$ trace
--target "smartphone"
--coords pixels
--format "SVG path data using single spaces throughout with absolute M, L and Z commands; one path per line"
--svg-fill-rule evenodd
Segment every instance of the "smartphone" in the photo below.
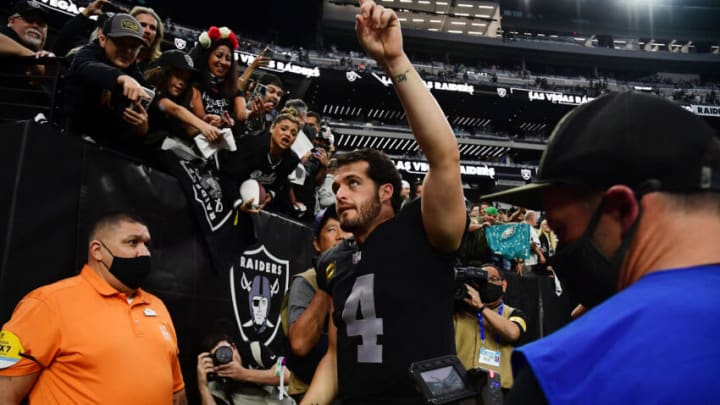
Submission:
M 155 96 L 155 92 L 154 89 L 141 86 L 145 92 L 147 97 L 141 97 L 139 101 L 140 104 L 146 112 L 148 109 Z
M 128 13 L 131 11 L 127 8 L 111 2 L 108 2 L 103 5 L 102 11 L 103 9 L 103 12 L 118 13 Z
M 264 99 L 267 93 L 267 86 L 259 83 L 256 83 L 253 89 L 253 91 L 250 100 L 254 100 L 257 97 Z
M 268 46 L 267 46 L 260 52 L 259 56 L 264 56 L 270 58 L 272 58 L 274 53 L 270 47 Z

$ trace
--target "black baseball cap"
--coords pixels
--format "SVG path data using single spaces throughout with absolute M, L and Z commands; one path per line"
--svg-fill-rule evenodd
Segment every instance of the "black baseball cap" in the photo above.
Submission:
M 123 13 L 117 13 L 106 20 L 103 24 L 103 35 L 112 38 L 119 38 L 128 37 L 137 39 L 142 42 L 143 45 L 148 45 L 143 36 L 143 31 L 139 22 L 131 15 Z
M 564 116 L 554 129 L 547 147 L 542 156 L 536 178 L 531 184 L 483 196 L 482 199 L 498 201 L 529 208 L 542 208 L 542 190 L 552 185 L 574 185 L 595 188 L 608 187 L 617 184 L 624 184 L 636 190 L 650 183 L 653 190 L 683 193 L 703 191 L 720 191 L 720 142 L 713 128 L 696 115 L 658 96 L 630 92 L 610 93 L 576 108 Z
M 179 50 L 169 50 L 162 53 L 158 61 L 158 66 L 170 66 L 178 69 L 191 71 L 192 72 L 196 72 L 192 58 L 187 54 Z
M 335 204 L 333 204 L 318 213 L 315 218 L 313 228 L 313 237 L 317 238 L 322 230 L 323 227 L 327 222 L 330 218 L 338 219 Z
M 32 0 L 20 0 L 15 3 L 12 10 L 12 16 L 17 14 L 22 16 L 35 13 L 36 14 L 42 14 L 46 19 L 49 14 L 47 9 L 41 5 L 38 1 Z

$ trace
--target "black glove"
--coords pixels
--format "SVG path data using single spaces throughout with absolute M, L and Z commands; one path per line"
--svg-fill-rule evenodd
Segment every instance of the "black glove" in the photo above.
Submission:
M 318 289 L 324 291 L 332 296 L 332 281 L 334 280 L 335 266 L 335 262 L 331 261 L 319 260 L 316 269 L 316 278 Z M 329 275 L 330 280 L 327 279 Z

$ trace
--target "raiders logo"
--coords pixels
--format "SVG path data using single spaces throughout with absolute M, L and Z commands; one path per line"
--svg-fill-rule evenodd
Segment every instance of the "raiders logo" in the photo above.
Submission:
M 496 88 L 498 96 L 502 98 L 506 97 L 507 93 L 507 89 L 503 88 Z
M 528 181 L 532 178 L 532 173 L 531 169 L 521 169 L 521 176 L 523 180 Z
M 354 71 L 347 71 L 346 74 L 346 78 L 350 83 L 354 82 L 358 79 L 360 79 L 362 78 L 359 74 Z
M 185 49 L 187 45 L 187 41 L 181 38 L 175 36 L 174 41 L 175 48 L 181 50 Z
M 201 168 L 188 161 L 181 160 L 179 163 L 188 177 L 192 184 L 194 203 L 202 207 L 206 221 L 213 232 L 220 228 L 231 217 L 233 213 L 232 207 L 225 208 L 222 201 L 222 196 L 221 187 L 217 179 L 208 171 Z
M 265 244 L 257 248 L 243 252 L 236 266 L 232 267 L 229 272 L 232 302 L 238 328 L 244 341 L 259 341 L 267 346 L 273 341 L 280 326 L 280 312 L 283 298 L 289 287 L 289 278 L 290 272 L 289 261 L 277 258 L 266 249 Z

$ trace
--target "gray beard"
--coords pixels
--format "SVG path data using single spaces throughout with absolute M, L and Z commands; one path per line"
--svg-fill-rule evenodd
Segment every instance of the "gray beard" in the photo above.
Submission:
M 37 51 L 41 50 L 42 45 L 43 43 L 42 39 L 36 37 L 36 36 L 32 35 L 28 35 L 27 30 L 24 36 L 23 35 L 23 40 L 27 46 L 28 46 L 34 49 L 33 50 Z M 31 30 L 34 32 L 40 34 L 42 33 L 35 31 L 37 30 Z

